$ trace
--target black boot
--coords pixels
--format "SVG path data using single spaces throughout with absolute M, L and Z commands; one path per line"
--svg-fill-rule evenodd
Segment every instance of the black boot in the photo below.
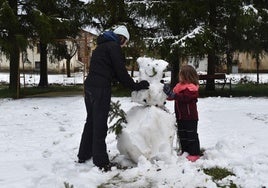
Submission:
M 118 164 L 117 163 L 109 162 L 108 164 L 103 166 L 99 166 L 99 169 L 104 172 L 112 171 L 111 170 L 111 168 L 115 166 L 116 168 Z
M 77 158 L 79 159 L 75 162 L 80 163 L 84 163 L 92 158 L 86 159 L 81 159 Z

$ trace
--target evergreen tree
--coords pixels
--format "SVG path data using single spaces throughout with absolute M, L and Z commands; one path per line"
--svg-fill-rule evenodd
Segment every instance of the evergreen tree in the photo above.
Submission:
M 232 60 L 232 55 L 239 45 L 239 42 L 242 37 L 242 30 L 241 26 L 237 25 L 239 23 L 241 16 L 240 8 L 243 2 L 239 0 L 226 1 L 224 0 L 219 1 L 211 0 L 190 0 L 188 1 L 178 0 L 168 1 L 168 8 L 166 14 L 167 16 L 161 15 L 165 20 L 167 30 L 170 30 L 170 36 L 163 37 L 164 39 L 161 43 L 166 45 L 165 42 L 171 43 L 170 53 L 172 51 L 174 60 L 171 60 L 173 69 L 173 75 L 177 75 L 179 66 L 177 65 L 180 60 L 190 56 L 195 57 L 203 57 L 207 56 L 208 62 L 207 71 L 209 75 L 215 74 L 216 69 L 220 62 L 220 59 L 226 54 L 228 54 L 228 63 L 231 64 Z M 214 80 L 208 80 L 206 87 L 207 90 L 215 90 L 215 85 Z M 173 86 L 177 81 L 177 76 L 172 76 L 172 80 Z
M 115 102 L 111 101 L 109 115 L 108 113 L 109 119 L 109 123 L 111 123 L 116 120 L 112 126 L 110 127 L 109 128 L 109 132 L 114 132 L 116 136 L 117 135 L 121 134 L 122 130 L 125 126 L 127 122 L 126 117 L 126 113 L 120 108 L 121 106 L 120 102 L 118 101 Z
M 243 26 L 244 24 L 244 29 L 243 33 L 244 37 L 242 40 L 242 45 L 240 49 L 242 51 L 249 53 L 251 53 L 256 60 L 256 61 L 257 83 L 259 83 L 259 72 L 260 60 L 263 54 L 268 51 L 268 36 L 267 32 L 268 28 L 268 6 L 267 1 L 266 1 L 260 0 L 262 1 L 252 1 L 244 3 L 243 9 L 244 13 L 244 18 L 242 21 Z
M 39 87 L 47 87 L 48 85 L 47 61 L 48 57 L 48 44 L 54 44 L 60 39 L 66 39 L 69 37 L 73 37 L 77 36 L 80 29 L 83 24 L 84 8 L 84 4 L 82 1 L 68 0 L 56 0 L 58 1 L 50 0 L 45 1 L 39 0 L 30 0 L 26 6 L 23 8 L 32 19 L 30 20 L 33 27 L 34 32 L 32 37 L 39 41 L 40 53 L 40 76 Z
M 119 0 L 115 1 L 111 0 L 94 0 L 96 1 L 92 1 L 87 4 L 87 12 L 90 18 L 95 18 L 93 19 L 88 19 L 87 24 L 91 26 L 95 27 L 102 31 L 106 29 L 108 29 L 120 23 L 127 23 L 128 18 L 126 14 L 126 9 L 125 5 L 124 0 Z
M 138 57 L 145 55 L 149 56 L 160 57 L 158 53 L 150 43 L 148 39 L 154 37 L 156 33 L 159 33 L 161 26 L 159 21 L 156 16 L 156 9 L 155 7 L 159 5 L 159 3 L 147 1 L 125 1 L 126 5 L 128 21 L 129 25 L 130 25 L 131 39 L 127 49 L 126 50 L 127 55 L 132 58 L 132 71 L 137 66 L 135 63 Z
M 178 76 L 180 61 L 188 56 L 195 51 L 191 48 L 186 48 L 181 45 L 178 41 L 186 35 L 193 30 L 199 25 L 201 16 L 200 14 L 203 13 L 202 8 L 199 1 L 192 1 L 172 0 L 170 1 L 162 1 L 152 2 L 146 5 L 146 7 L 151 10 L 149 12 L 150 18 L 155 20 L 154 26 L 151 30 L 153 35 L 151 36 L 151 40 L 148 40 L 150 49 L 154 49 L 155 53 L 160 55 L 160 57 L 166 60 L 170 63 L 171 71 L 171 85 L 174 86 L 178 81 Z M 196 51 L 197 53 L 201 54 L 201 52 Z M 145 11 L 145 14 L 149 11 Z M 192 47 L 196 47 L 193 44 Z
M 76 36 L 82 24 L 82 22 L 85 18 L 85 11 L 83 11 L 84 2 L 75 0 L 39 1 L 41 0 L 0 0 L 1 9 L 0 10 L 0 48 L 7 56 L 10 60 L 10 82 L 9 86 L 13 97 L 19 97 L 20 80 L 19 67 L 19 53 L 25 51 L 30 41 L 34 44 L 39 43 L 40 47 L 41 60 L 40 81 L 39 86 L 48 86 L 47 75 L 47 44 L 53 44 L 57 38 L 63 38 Z
M 154 18 L 158 26 L 162 28 L 157 27 L 149 28 L 156 34 L 152 36 L 149 47 L 159 55 L 166 58 L 170 62 L 172 69 L 172 77 L 171 81 L 173 86 L 177 81 L 177 76 L 180 60 L 190 56 L 197 57 L 203 57 L 207 56 L 208 60 L 208 66 L 207 68 L 208 74 L 213 75 L 217 70 L 217 68 L 222 62 L 227 64 L 227 73 L 229 73 L 233 62 L 233 55 L 235 51 L 243 49 L 246 46 L 250 47 L 249 51 L 264 50 L 267 46 L 267 32 L 262 32 L 267 30 L 267 0 L 256 1 L 234 0 L 230 1 L 222 0 L 218 1 L 212 0 L 191 0 L 187 1 L 179 0 L 172 0 L 168 1 L 135 1 L 131 4 L 136 4 L 137 9 L 140 14 L 136 18 L 141 20 L 145 19 L 149 22 L 149 18 Z M 246 18 L 242 8 L 246 3 L 253 3 L 256 7 L 262 19 L 257 22 L 258 17 L 248 16 Z M 215 85 L 214 80 L 208 80 L 206 87 L 207 90 L 215 90 Z M 254 45 L 249 43 L 249 39 L 252 43 L 254 41 Z M 143 9 L 140 4 L 145 5 Z M 243 39 L 246 35 L 247 40 Z M 258 35 L 258 41 L 256 37 Z M 257 40 L 251 40 L 255 38 Z
M 140 55 L 143 54 L 145 48 L 143 40 L 147 33 L 149 29 L 146 32 L 144 27 L 140 26 L 137 20 L 141 17 L 139 13 L 141 6 L 136 7 L 136 1 L 126 1 L 122 0 L 118 1 L 108 0 L 109 1 L 99 0 L 98 0 L 87 3 L 87 11 L 90 17 L 94 17 L 94 19 L 88 19 L 87 24 L 97 28 L 101 31 L 109 29 L 113 29 L 114 26 L 123 24 L 127 26 L 128 30 L 130 33 L 130 40 L 127 47 L 123 49 L 125 53 L 126 57 L 132 57 L 129 63 L 132 63 L 132 70 L 135 66 L 133 64 Z
M 10 62 L 10 82 L 9 87 L 11 96 L 15 98 L 19 97 L 20 80 L 19 65 L 20 51 L 25 50 L 27 45 L 27 33 L 25 27 L 23 24 L 23 16 L 18 8 L 19 2 L 16 0 L 0 0 L 0 6 L 1 4 L 0 13 L 0 50 L 9 58 Z M 24 3 L 21 0 L 20 3 Z
M 66 71 L 67 77 L 71 77 L 71 59 L 76 53 L 78 49 L 78 45 L 76 39 L 68 38 L 70 39 L 65 39 L 57 41 L 57 43 L 53 45 L 51 50 L 50 50 L 52 55 L 51 56 L 52 61 L 55 57 L 58 60 L 66 59 Z

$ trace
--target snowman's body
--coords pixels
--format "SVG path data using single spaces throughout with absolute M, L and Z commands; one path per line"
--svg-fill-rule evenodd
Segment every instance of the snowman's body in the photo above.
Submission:
M 132 100 L 141 104 L 134 107 L 129 110 L 126 117 L 128 122 L 122 132 L 118 137 L 117 147 L 121 154 L 135 162 L 138 163 L 139 157 L 143 156 L 150 160 L 154 160 L 154 159 L 167 161 L 171 157 L 172 151 L 173 140 L 175 133 L 175 117 L 171 114 L 163 109 L 166 100 L 166 96 L 162 90 L 164 85 L 160 82 L 162 78 L 163 72 L 167 68 L 168 63 L 162 60 L 156 60 L 149 58 L 138 58 L 137 62 L 139 65 L 139 80 L 147 80 L 150 84 L 149 90 L 136 91 L 132 92 Z

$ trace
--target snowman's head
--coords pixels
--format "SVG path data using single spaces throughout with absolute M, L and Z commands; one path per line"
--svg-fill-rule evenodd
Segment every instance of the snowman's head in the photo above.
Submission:
M 146 105 L 152 106 L 156 106 L 160 107 L 164 105 L 166 100 L 166 96 L 163 91 L 163 85 L 161 82 L 162 76 L 163 78 L 163 73 L 166 68 L 168 64 L 166 61 L 162 60 L 143 57 L 141 57 L 137 59 L 137 60 L 139 67 L 139 80 L 147 80 L 150 84 L 149 90 L 145 90 L 137 91 L 132 92 L 132 100 L 141 104 Z
M 137 60 L 137 62 L 139 66 L 139 79 L 142 80 L 146 80 L 151 83 L 158 82 L 162 79 L 164 70 L 165 70 L 168 64 L 166 61 L 157 59 L 154 59 L 146 57 L 139 57 Z

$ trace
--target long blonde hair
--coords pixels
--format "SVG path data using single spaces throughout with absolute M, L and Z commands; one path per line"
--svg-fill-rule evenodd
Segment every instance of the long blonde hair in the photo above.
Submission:
M 180 69 L 179 76 L 181 84 L 182 83 L 191 83 L 197 85 L 199 85 L 199 80 L 197 72 L 191 65 L 183 65 Z

